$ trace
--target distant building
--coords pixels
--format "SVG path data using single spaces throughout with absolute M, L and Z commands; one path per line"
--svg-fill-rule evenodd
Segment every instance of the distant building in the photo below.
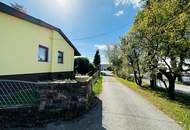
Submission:
M 101 71 L 106 71 L 109 66 L 110 68 L 110 64 L 101 64 Z

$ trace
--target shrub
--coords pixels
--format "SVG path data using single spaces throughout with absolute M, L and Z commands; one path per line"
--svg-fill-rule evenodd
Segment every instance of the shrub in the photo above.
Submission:
M 117 71 L 118 78 L 119 77 L 125 79 L 126 79 L 127 75 L 126 72 L 125 72 L 121 70 Z
M 129 81 L 135 81 L 134 76 L 128 75 L 127 74 L 126 79 Z
M 90 63 L 89 64 L 88 70 L 89 68 L 88 73 L 91 77 L 96 71 L 96 68 L 94 64 Z
M 84 75 L 88 74 L 89 75 L 93 75 L 94 74 L 96 70 L 94 65 L 93 64 L 89 62 L 88 58 L 84 57 L 76 57 L 74 63 L 74 68 L 75 74 L 78 73 Z
M 109 71 L 114 71 L 114 68 L 110 66 L 106 69 Z

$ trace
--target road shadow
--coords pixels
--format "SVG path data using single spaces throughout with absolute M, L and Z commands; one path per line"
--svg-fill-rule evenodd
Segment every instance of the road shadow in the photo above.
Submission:
M 52 121 L 40 127 L 21 128 L 17 127 L 18 128 L 5 129 L 8 130 L 107 130 L 103 127 L 102 120 L 103 116 L 102 115 L 102 102 L 101 100 L 97 98 L 96 102 L 97 102 L 96 106 L 93 108 L 88 112 L 80 117 L 77 118 L 70 121 L 61 121 L 63 120 Z

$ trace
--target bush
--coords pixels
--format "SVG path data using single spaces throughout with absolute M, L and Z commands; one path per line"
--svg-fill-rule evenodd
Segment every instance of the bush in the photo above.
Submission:
M 118 77 L 125 79 L 126 79 L 127 75 L 126 72 L 125 72 L 121 70 L 120 69 L 117 73 Z
M 88 73 L 91 77 L 96 71 L 96 68 L 94 64 L 90 63 L 89 64 L 88 70 L 89 68 Z
M 87 75 L 85 74 L 92 75 L 94 74 L 96 70 L 94 65 L 93 64 L 89 62 L 88 58 L 84 57 L 76 57 L 74 61 L 74 70 L 75 74 L 78 73 L 82 75 Z
M 114 71 L 114 68 L 110 66 L 106 69 L 109 71 Z
M 127 74 L 126 79 L 129 81 L 133 81 L 131 82 L 135 81 L 134 76 L 128 75 Z

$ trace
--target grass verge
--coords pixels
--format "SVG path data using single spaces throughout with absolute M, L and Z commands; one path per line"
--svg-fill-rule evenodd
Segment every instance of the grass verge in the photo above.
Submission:
M 117 80 L 126 85 L 141 95 L 146 99 L 151 102 L 158 108 L 166 114 L 171 118 L 175 120 L 180 126 L 184 128 L 184 130 L 190 130 L 190 95 L 189 95 L 182 93 L 177 93 L 176 95 L 176 99 L 177 100 L 173 101 L 169 99 L 165 90 L 161 88 L 155 88 L 153 91 L 148 85 L 144 85 L 144 87 L 140 87 L 133 82 L 128 81 L 121 78 L 116 77 Z
M 93 86 L 93 93 L 94 91 L 95 95 L 99 95 L 101 93 L 103 86 L 102 81 L 103 83 L 103 76 L 100 76 Z

